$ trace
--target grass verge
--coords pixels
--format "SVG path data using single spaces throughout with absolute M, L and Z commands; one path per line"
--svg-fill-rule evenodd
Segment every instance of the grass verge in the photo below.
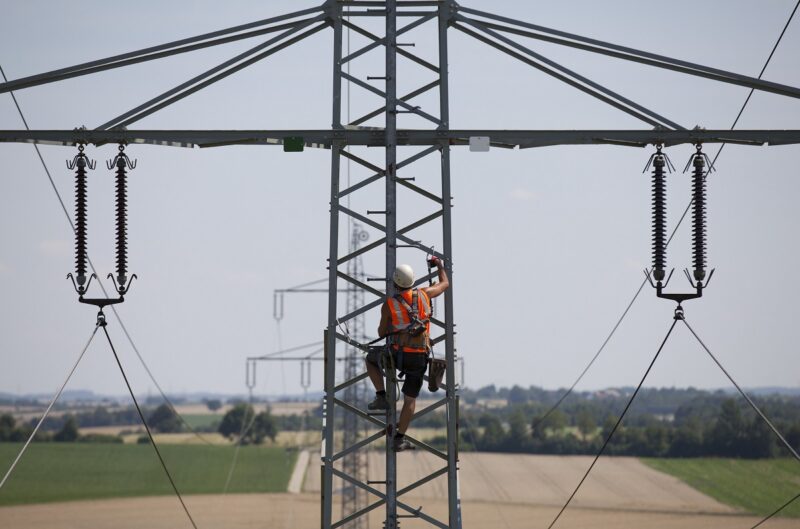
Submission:
M 657 459 L 642 459 L 646 464 L 659 471 L 675 476 L 701 492 L 721 502 L 754 514 L 767 515 L 800 492 L 800 464 L 794 459 L 783 459 L 749 460 L 716 458 Z M 778 515 L 782 516 L 800 518 L 800 500 L 796 500 Z
M 151 445 L 58 443 L 33 443 L 0 493 L 0 505 L 27 504 L 60 501 L 174 494 L 160 465 Z M 159 447 L 181 494 L 222 493 L 234 454 L 235 446 L 178 445 L 164 445 Z M 243 446 L 240 451 L 236 467 L 228 491 L 232 493 L 281 492 L 285 491 L 297 455 L 280 447 Z M 22 445 L 2 443 L 0 447 L 0 469 L 5 473 Z

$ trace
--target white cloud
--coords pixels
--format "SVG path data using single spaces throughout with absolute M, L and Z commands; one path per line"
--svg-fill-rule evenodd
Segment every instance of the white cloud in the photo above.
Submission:
M 39 243 L 38 248 L 41 254 L 47 257 L 57 257 L 59 258 L 69 256 L 71 252 L 71 246 L 69 242 L 65 240 L 44 240 Z
M 516 188 L 509 193 L 510 198 L 521 201 L 532 201 L 538 199 L 538 193 L 526 189 L 520 188 Z

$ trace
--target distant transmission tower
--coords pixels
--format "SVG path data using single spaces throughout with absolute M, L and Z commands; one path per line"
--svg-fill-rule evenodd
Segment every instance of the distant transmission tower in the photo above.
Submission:
M 349 482 L 344 482 L 342 492 L 342 518 L 360 511 L 367 506 L 367 492 Z M 368 452 L 364 450 L 355 450 L 343 457 L 343 471 L 364 483 L 368 481 Z M 343 435 L 344 446 L 352 446 L 367 435 L 366 425 L 354 414 L 344 414 Z M 364 370 L 362 350 L 349 344 L 346 349 L 344 380 L 353 380 Z M 367 393 L 366 381 L 347 386 L 344 392 L 344 401 L 358 409 L 366 409 Z M 349 282 L 346 291 L 346 305 L 348 313 L 352 313 L 365 305 L 365 291 Z M 366 343 L 365 312 L 348 321 L 350 337 L 359 343 Z M 360 248 L 360 244 L 368 239 L 369 235 L 359 223 L 352 222 L 349 249 L 351 255 Z M 347 274 L 362 283 L 366 282 L 361 255 L 347 262 Z M 344 526 L 350 529 L 363 529 L 367 527 L 367 519 L 362 516 L 352 520 Z

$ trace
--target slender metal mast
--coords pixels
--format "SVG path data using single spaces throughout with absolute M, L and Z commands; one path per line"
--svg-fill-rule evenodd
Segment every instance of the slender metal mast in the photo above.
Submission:
M 367 450 L 354 450 L 343 458 L 343 471 L 361 482 L 365 483 L 369 480 Z M 345 483 L 342 488 L 342 517 L 348 516 L 361 510 L 367 505 L 367 492 L 351 483 Z M 353 446 L 367 435 L 364 421 L 354 414 L 343 414 L 342 434 L 344 446 Z M 356 346 L 348 344 L 344 363 L 344 380 L 356 379 L 364 369 L 363 354 Z M 358 409 L 365 409 L 367 401 L 367 389 L 365 380 L 348 386 L 344 391 L 344 401 Z M 349 314 L 365 304 L 365 292 L 352 283 L 348 283 L 346 289 L 346 309 Z M 364 344 L 368 341 L 366 329 L 366 314 L 362 313 L 352 319 L 349 328 L 349 334 L 356 341 Z M 361 243 L 368 240 L 369 234 L 359 223 L 351 222 L 349 252 L 353 253 L 360 249 Z M 366 281 L 362 257 L 359 256 L 347 262 L 347 275 L 362 282 Z M 368 527 L 366 517 L 357 517 L 346 525 L 346 529 L 363 529 Z

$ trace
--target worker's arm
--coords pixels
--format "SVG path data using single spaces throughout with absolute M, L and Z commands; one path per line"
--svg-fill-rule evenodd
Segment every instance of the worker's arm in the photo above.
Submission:
M 449 280 L 445 269 L 444 264 L 441 260 L 437 260 L 438 274 L 438 283 L 422 289 L 428 296 L 429 298 L 433 298 L 437 297 L 446 291 L 449 287 Z
M 388 303 L 384 303 L 381 310 L 381 318 L 378 329 L 378 336 L 383 337 L 387 335 L 389 331 L 390 317 L 390 313 Z

